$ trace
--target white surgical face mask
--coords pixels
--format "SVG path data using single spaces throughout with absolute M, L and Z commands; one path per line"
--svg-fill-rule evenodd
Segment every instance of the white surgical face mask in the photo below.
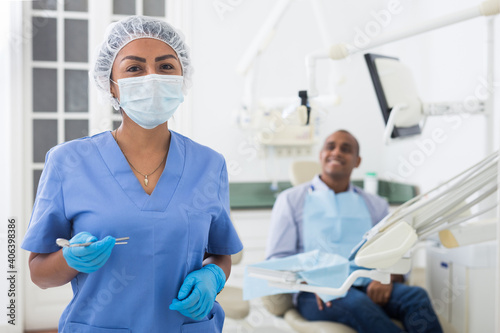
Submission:
M 182 91 L 183 76 L 173 75 L 164 75 L 153 74 L 144 76 L 120 79 L 118 81 L 118 85 L 120 93 L 120 106 L 133 121 L 145 129 L 151 129 L 168 121 L 175 112 L 184 99 Z

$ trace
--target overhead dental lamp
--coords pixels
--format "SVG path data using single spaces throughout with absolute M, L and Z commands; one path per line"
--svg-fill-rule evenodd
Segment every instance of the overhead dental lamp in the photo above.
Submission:
M 385 143 L 389 143 L 391 139 L 416 135 L 420 134 L 423 127 L 428 116 L 433 116 L 468 113 L 469 114 L 486 114 L 485 101 L 479 100 L 475 103 L 471 105 L 458 102 L 423 103 L 419 97 L 415 82 L 411 70 L 404 63 L 400 62 L 398 58 L 375 54 L 368 53 L 364 55 L 376 94 L 386 126 L 383 137 Z
M 421 123 L 423 119 L 422 104 L 417 92 L 411 71 L 402 63 L 396 58 L 367 53 L 365 57 L 378 100 L 386 126 L 386 132 L 389 132 L 384 137 L 390 136 L 392 138 L 416 135 L 421 133 Z
M 462 102 L 426 103 L 420 101 L 409 69 L 396 58 L 370 54 L 364 57 L 367 61 L 385 121 L 387 126 L 384 135 L 384 143 L 389 143 L 392 139 L 419 134 L 425 122 L 426 116 L 464 113 L 487 114 L 484 100 L 474 105 L 465 107 Z M 430 20 L 390 33 L 385 34 L 363 46 L 359 47 L 346 43 L 335 44 L 325 49 L 316 50 L 306 56 L 306 63 L 308 87 L 308 94 L 310 98 L 318 95 L 318 89 L 316 85 L 316 64 L 318 60 L 323 59 L 341 60 L 358 53 L 364 52 L 373 48 L 447 26 L 482 16 L 493 16 L 500 13 L 500 0 L 487 0 L 478 5 Z M 488 45 L 488 73 L 493 73 L 493 45 L 491 41 Z M 489 41 L 493 38 L 494 29 L 491 23 L 488 29 Z M 486 88 L 491 92 L 492 82 L 490 78 Z

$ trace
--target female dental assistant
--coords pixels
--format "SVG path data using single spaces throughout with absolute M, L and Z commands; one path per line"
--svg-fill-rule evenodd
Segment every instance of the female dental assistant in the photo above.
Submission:
M 230 273 L 231 255 L 240 251 L 242 246 L 229 217 L 228 179 L 224 158 L 218 153 L 168 129 L 168 121 L 183 99 L 192 71 L 188 50 L 181 35 L 166 22 L 147 17 L 132 16 L 111 25 L 99 50 L 91 75 L 100 91 L 123 116 L 122 124 L 116 130 L 60 144 L 48 152 L 28 230 L 21 247 L 30 251 L 29 266 L 33 282 L 42 288 L 59 286 L 71 281 L 74 296 L 60 318 L 58 332 L 221 332 L 225 314 L 215 299 Z M 67 247 L 60 249 L 56 244 L 56 238 L 70 239 L 70 244 L 93 242 L 88 246 Z M 130 237 L 126 245 L 115 245 L 115 238 Z

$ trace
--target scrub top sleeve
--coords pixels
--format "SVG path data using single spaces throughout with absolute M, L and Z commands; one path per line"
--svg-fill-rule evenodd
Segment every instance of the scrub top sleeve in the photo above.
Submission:
M 64 238 L 69 239 L 71 235 L 71 224 L 65 215 L 62 181 L 50 150 L 46 157 L 46 161 L 39 183 L 36 197 L 28 229 L 20 248 L 37 253 L 50 253 L 58 251 L 60 249 L 55 242 L 57 238 Z
M 285 191 L 279 195 L 272 209 L 271 222 L 266 249 L 266 259 L 277 258 L 293 255 L 298 253 L 297 242 L 298 244 L 298 237 L 297 224 L 294 218 L 293 206 L 289 203 L 289 197 Z
M 207 252 L 212 254 L 227 255 L 231 255 L 239 252 L 244 248 L 239 238 L 230 218 L 229 189 L 227 170 L 224 158 L 221 158 L 223 162 L 219 177 L 218 200 L 220 204 L 220 210 L 215 216 L 211 223 L 207 248 Z

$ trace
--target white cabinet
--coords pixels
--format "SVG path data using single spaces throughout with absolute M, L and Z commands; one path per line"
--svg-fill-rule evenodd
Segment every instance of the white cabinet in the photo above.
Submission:
M 494 332 L 495 316 L 495 280 L 496 246 L 495 242 L 490 242 L 450 249 L 434 246 L 428 246 L 427 254 L 426 284 L 435 310 L 441 317 L 449 322 L 455 329 L 457 333 Z
M 232 271 L 229 279 L 227 283 L 229 285 L 241 287 L 243 286 L 243 282 L 244 266 L 265 260 L 265 250 L 271 217 L 271 209 L 247 209 L 245 210 L 232 210 L 231 215 L 233 223 L 244 246 L 242 260 L 240 264 L 232 267 Z

